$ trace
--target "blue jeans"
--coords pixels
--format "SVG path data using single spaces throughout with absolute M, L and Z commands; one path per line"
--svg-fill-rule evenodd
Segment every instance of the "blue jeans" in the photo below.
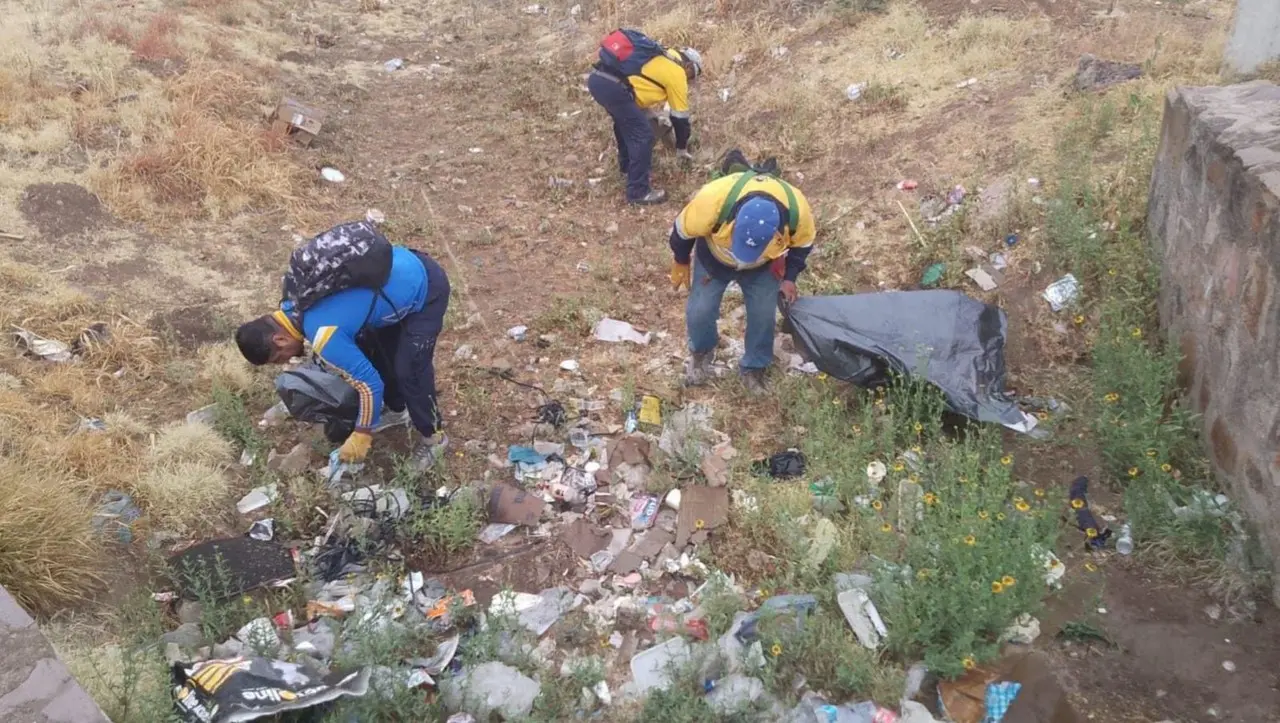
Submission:
M 626 197 L 631 201 L 642 199 L 650 192 L 650 175 L 652 160 L 652 150 L 656 139 L 648 115 L 637 105 L 629 87 L 616 80 L 592 71 L 587 80 L 587 87 L 593 99 L 607 111 L 613 120 L 615 138 L 618 150 L 619 170 L 627 176 Z
M 695 353 L 705 353 L 715 349 L 718 339 L 717 322 L 723 295 L 730 281 L 736 281 L 743 291 L 746 308 L 745 352 L 740 365 L 742 371 L 768 368 L 773 360 L 773 348 L 776 320 L 777 300 L 780 284 L 767 265 L 760 269 L 738 272 L 731 278 L 719 279 L 707 273 L 695 259 L 690 292 L 686 309 L 686 324 L 690 350 Z

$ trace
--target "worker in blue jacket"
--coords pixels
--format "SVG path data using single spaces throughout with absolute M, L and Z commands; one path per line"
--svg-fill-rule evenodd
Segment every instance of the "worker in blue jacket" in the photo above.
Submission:
M 442 456 L 448 438 L 439 431 L 441 420 L 438 409 L 433 363 L 434 349 L 447 309 L 450 287 L 446 272 L 428 255 L 395 245 L 389 279 L 381 289 L 349 288 L 322 298 L 301 315 L 301 324 L 289 301 L 282 302 L 280 310 L 241 325 L 235 339 L 246 360 L 255 365 L 282 364 L 303 354 L 305 340 L 324 364 L 343 377 L 358 392 L 360 404 L 355 429 L 342 446 L 338 455 L 343 462 L 362 462 L 370 449 L 373 432 L 410 420 L 422 436 L 412 455 L 413 465 L 422 472 Z

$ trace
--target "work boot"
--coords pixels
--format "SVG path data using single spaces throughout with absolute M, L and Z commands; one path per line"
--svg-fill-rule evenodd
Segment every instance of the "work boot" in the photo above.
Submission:
M 448 445 L 448 437 L 441 432 L 429 437 L 420 438 L 411 454 L 410 463 L 415 472 L 424 473 L 434 466 L 443 456 Z
M 685 367 L 685 385 L 690 387 L 704 385 L 712 378 L 713 373 L 711 368 L 714 356 L 714 350 L 700 353 L 694 352 L 686 362 Z
M 378 432 L 390 428 L 400 426 L 407 426 L 411 420 L 407 408 L 398 412 L 392 411 L 384 407 L 378 424 L 374 426 L 373 432 Z
M 749 369 L 741 371 L 741 380 L 744 387 L 751 396 L 762 396 L 768 393 L 768 388 L 766 382 L 766 374 L 764 369 Z
M 643 197 L 628 201 L 633 205 L 656 205 L 662 203 L 666 200 L 666 193 L 662 190 L 654 189 L 649 192 Z

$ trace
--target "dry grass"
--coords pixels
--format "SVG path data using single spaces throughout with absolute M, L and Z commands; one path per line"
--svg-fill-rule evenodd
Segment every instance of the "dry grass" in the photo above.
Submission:
M 166 426 L 159 431 L 148 452 L 151 462 L 155 466 L 163 466 L 187 463 L 196 463 L 215 467 L 229 463 L 232 456 L 231 445 L 208 424 L 183 422 Z
M 91 527 L 93 511 L 87 502 L 88 492 L 84 485 L 62 477 L 57 470 L 24 465 L 14 460 L 0 459 L 0 581 L 23 606 L 38 613 L 46 613 L 82 599 L 86 593 L 101 582 L 96 572 L 101 568 L 100 547 Z
M 238 393 L 248 390 L 257 379 L 251 366 L 246 362 L 236 346 L 230 342 L 220 344 L 210 345 L 202 348 L 200 353 L 199 370 L 200 378 L 208 384 L 209 388 L 221 388 Z
M 229 500 L 230 482 L 225 466 L 193 461 L 158 464 L 138 479 L 135 489 L 152 518 L 156 523 L 179 532 L 187 532 L 207 528 L 212 510 L 222 509 Z

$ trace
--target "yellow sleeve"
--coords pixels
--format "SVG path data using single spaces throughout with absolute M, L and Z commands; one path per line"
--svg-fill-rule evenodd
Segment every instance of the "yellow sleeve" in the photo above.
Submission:
M 816 226 L 814 217 L 809 203 L 800 190 L 792 186 L 798 207 L 796 233 L 792 236 L 788 245 L 793 248 L 800 248 L 812 246 L 816 236 Z
M 677 217 L 675 225 L 677 233 L 685 239 L 696 239 L 710 236 L 718 220 L 724 202 L 740 174 L 732 174 L 706 184 L 682 210 Z

